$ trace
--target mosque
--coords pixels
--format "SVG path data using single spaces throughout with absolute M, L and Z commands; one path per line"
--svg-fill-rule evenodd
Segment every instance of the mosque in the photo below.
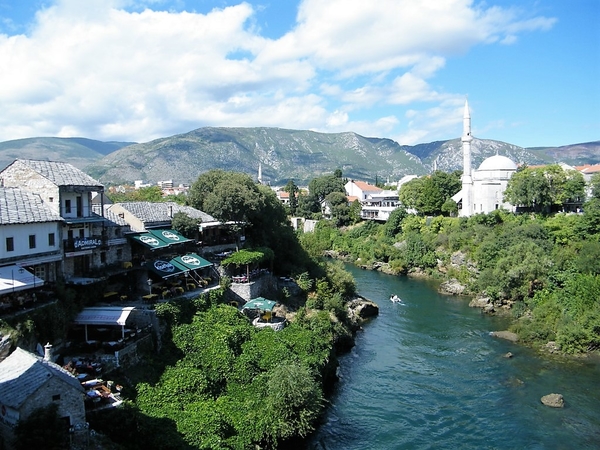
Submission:
M 499 155 L 495 155 L 484 160 L 477 170 L 471 171 L 471 145 L 473 138 L 471 134 L 471 120 L 468 102 L 466 100 L 463 117 L 463 133 L 462 137 L 463 163 L 462 189 L 451 198 L 459 204 L 459 216 L 468 217 L 480 213 L 488 213 L 494 210 L 502 208 L 514 212 L 514 206 L 503 201 L 503 194 L 511 177 L 517 171 L 517 165 L 509 158 Z

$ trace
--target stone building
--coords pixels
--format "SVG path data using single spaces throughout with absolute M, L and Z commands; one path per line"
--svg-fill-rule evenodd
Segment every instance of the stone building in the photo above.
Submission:
M 71 430 L 87 429 L 85 414 L 84 397 L 85 392 L 79 380 L 61 367 L 51 361 L 51 346 L 47 344 L 44 358 L 18 348 L 9 356 L 0 363 L 0 432 L 6 448 L 11 448 L 14 440 L 14 428 L 19 420 L 27 418 L 34 410 L 55 403 L 58 407 L 58 415 L 64 422 L 65 427 Z
M 66 279 L 90 276 L 102 263 L 102 251 L 107 247 L 101 234 L 97 234 L 105 218 L 93 211 L 92 196 L 97 195 L 103 198 L 104 186 L 80 170 L 69 164 L 60 162 L 17 159 L 0 172 L 0 184 L 5 187 L 14 187 L 39 195 L 46 206 L 51 209 L 63 219 L 61 234 L 64 261 L 63 262 L 62 273 Z

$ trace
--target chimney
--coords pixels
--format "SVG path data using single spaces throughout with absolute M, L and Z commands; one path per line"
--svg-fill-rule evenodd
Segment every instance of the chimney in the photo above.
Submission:
M 45 351 L 43 360 L 46 361 L 53 362 L 52 353 L 52 345 L 48 342 L 44 347 Z

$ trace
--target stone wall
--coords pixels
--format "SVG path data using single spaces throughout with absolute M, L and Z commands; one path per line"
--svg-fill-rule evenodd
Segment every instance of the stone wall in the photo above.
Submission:
M 277 279 L 271 275 L 264 275 L 248 283 L 233 283 L 231 284 L 229 296 L 230 300 L 235 301 L 242 304 L 249 300 L 260 296 L 270 298 L 275 298 L 277 295 Z

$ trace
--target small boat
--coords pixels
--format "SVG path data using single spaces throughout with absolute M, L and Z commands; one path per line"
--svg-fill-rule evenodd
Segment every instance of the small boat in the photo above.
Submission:
M 402 301 L 396 294 L 390 296 L 390 300 L 394 303 L 402 303 Z

